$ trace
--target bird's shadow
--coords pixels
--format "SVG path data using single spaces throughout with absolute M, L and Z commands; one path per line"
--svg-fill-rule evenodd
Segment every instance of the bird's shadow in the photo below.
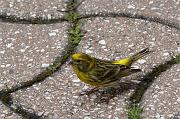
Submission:
M 169 60 L 161 64 L 160 64 L 152 69 L 153 70 L 149 72 L 142 76 L 138 77 L 132 80 L 136 80 L 140 79 L 140 82 L 138 83 L 127 80 L 124 82 L 120 82 L 117 88 L 111 88 L 104 90 L 95 92 L 97 98 L 95 98 L 95 102 L 99 103 L 103 103 L 104 102 L 109 103 L 110 99 L 111 99 L 117 96 L 117 95 L 121 95 L 126 92 L 130 90 L 130 89 L 134 89 L 134 91 L 132 95 L 130 96 L 129 100 L 132 104 L 135 103 L 139 103 L 141 100 L 143 95 L 146 91 L 151 85 L 154 81 L 161 73 L 166 71 L 172 67 L 173 65 L 178 64 L 180 63 L 180 55 L 176 55 L 178 56 L 173 57 Z
M 118 85 L 114 86 L 116 87 L 110 87 L 102 90 L 98 90 L 92 94 L 97 96 L 96 97 L 94 100 L 95 103 L 104 103 L 108 104 L 110 100 L 119 95 L 121 95 L 126 92 L 132 89 L 136 89 L 136 87 L 138 84 L 137 82 L 133 82 L 128 80 L 128 81 L 123 82 L 119 82 Z

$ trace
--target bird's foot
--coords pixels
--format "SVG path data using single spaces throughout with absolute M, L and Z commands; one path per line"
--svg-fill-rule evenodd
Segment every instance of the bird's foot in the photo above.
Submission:
M 96 87 L 94 88 L 83 91 L 79 93 L 80 96 L 87 95 L 88 96 L 97 91 L 98 91 L 98 88 Z

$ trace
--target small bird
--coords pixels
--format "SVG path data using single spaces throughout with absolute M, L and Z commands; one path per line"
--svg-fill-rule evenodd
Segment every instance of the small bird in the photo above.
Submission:
M 110 61 L 98 59 L 83 53 L 75 54 L 72 55 L 72 60 L 70 63 L 74 71 L 80 80 L 85 83 L 95 87 L 94 89 L 111 86 L 123 77 L 136 73 L 141 71 L 141 69 L 137 69 L 130 66 L 134 63 L 134 62 L 146 55 L 150 53 L 149 49 L 147 48 L 146 48 L 141 51 L 133 55 L 126 58 L 121 59 L 116 61 Z

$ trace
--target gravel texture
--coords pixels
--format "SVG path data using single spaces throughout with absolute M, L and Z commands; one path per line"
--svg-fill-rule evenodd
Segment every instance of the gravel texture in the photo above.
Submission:
M 109 104 L 103 103 L 101 103 L 104 98 L 105 100 L 107 97 L 105 94 L 104 96 L 100 94 L 96 95 L 91 95 L 90 97 L 84 96 L 79 96 L 80 92 L 89 88 L 87 85 L 85 85 L 79 81 L 75 74 L 73 74 L 72 69 L 68 66 L 70 65 L 64 65 L 59 73 L 55 74 L 54 76 L 49 78 L 41 84 L 34 85 L 34 86 L 24 91 L 19 91 L 13 94 L 14 98 L 23 104 L 25 108 L 33 108 L 30 110 L 34 110 L 39 113 L 45 112 L 44 114 L 50 118 L 51 119 L 58 119 L 61 117 L 62 119 L 73 118 L 71 119 L 87 118 L 87 119 L 91 118 L 95 119 L 96 118 L 103 118 L 107 117 L 110 118 L 115 117 L 119 118 L 121 117 L 125 119 L 125 107 L 127 104 L 127 98 L 130 93 L 125 93 L 114 98 L 110 100 Z
M 180 65 L 176 65 L 167 71 L 163 73 L 156 79 L 152 85 L 145 94 L 145 95 L 142 102 L 144 109 L 143 116 L 144 114 L 145 119 L 154 118 L 163 119 L 161 118 L 168 119 L 179 119 L 180 117 L 180 77 Z
M 102 12 L 106 12 L 104 13 L 111 12 L 116 12 L 114 13 L 122 12 L 126 12 L 143 14 L 149 16 L 155 16 L 166 19 L 167 20 L 172 20 L 178 22 L 180 22 L 180 18 L 179 14 L 180 8 L 180 1 L 178 0 L 157 0 L 159 1 L 151 0 L 114 0 L 108 1 L 110 0 L 86 0 L 80 5 L 79 9 L 78 9 L 80 13 L 84 14 L 88 14 Z
M 11 111 L 10 110 L 10 109 L 5 106 L 0 102 L 0 119 L 20 119 L 22 118 Z
M 0 13 L 7 13 L 7 15 L 14 15 L 18 16 L 22 18 L 26 18 L 33 17 L 31 18 L 43 17 L 45 19 L 49 19 L 63 17 L 61 16 L 65 13 L 58 12 L 57 10 L 65 9 L 64 3 L 63 0 L 1 0 L 0 3 Z
M 11 86 L 20 82 L 30 80 L 37 74 L 51 64 L 54 59 L 58 56 L 58 53 L 62 52 L 64 47 L 67 43 L 67 36 L 66 32 L 67 28 L 67 24 L 42 25 L 24 25 L 16 24 L 0 23 L 0 68 L 1 75 L 0 80 L 1 80 L 0 89 L 5 88 L 5 85 L 10 86 Z

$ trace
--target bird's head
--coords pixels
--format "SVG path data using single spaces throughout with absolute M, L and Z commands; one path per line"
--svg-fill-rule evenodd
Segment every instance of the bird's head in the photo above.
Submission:
M 78 54 L 73 54 L 72 57 L 72 61 L 70 62 L 70 66 L 71 65 L 79 70 L 79 71 L 83 72 L 87 72 L 91 70 L 93 68 L 94 64 L 94 58 L 93 58 L 86 54 L 82 53 Z

